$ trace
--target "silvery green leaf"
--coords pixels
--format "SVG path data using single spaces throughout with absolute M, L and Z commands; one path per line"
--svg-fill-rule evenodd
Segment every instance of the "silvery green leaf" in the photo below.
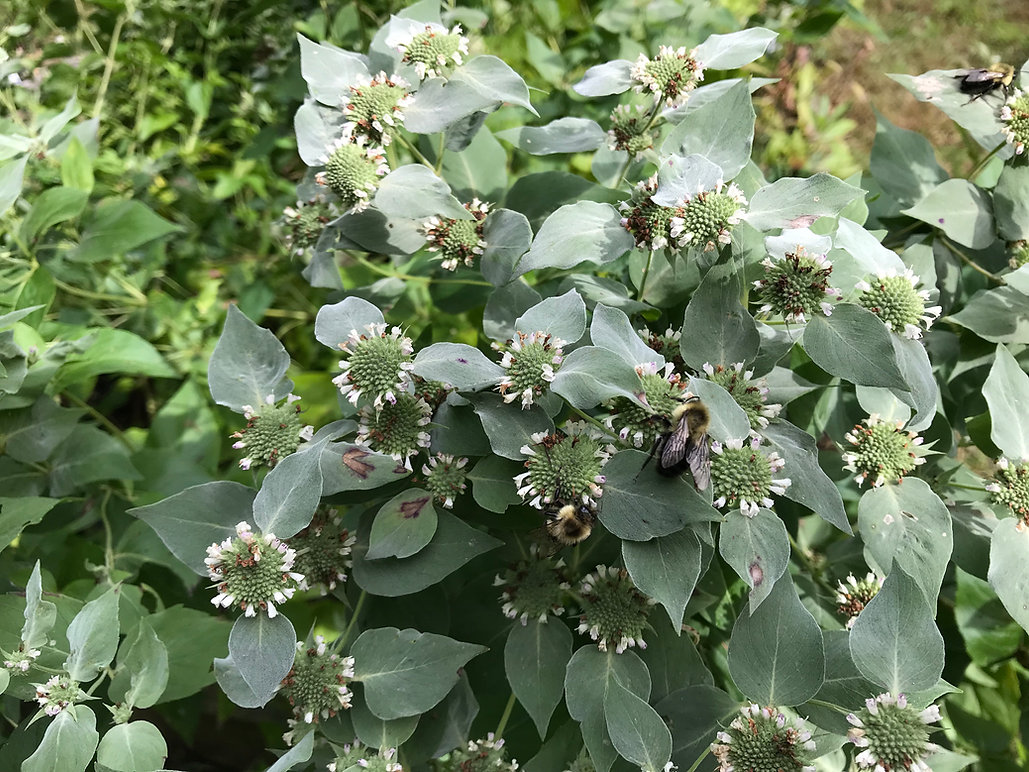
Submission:
M 320 103 L 338 109 L 344 101 L 344 96 L 349 96 L 349 87 L 357 82 L 359 78 L 371 78 L 366 57 L 360 54 L 344 50 L 327 43 L 317 43 L 298 33 L 297 38 L 299 43 L 301 59 L 301 73 L 309 88 L 311 95 Z
M 452 194 L 448 185 L 423 164 L 408 164 L 394 170 L 381 180 L 375 194 L 375 207 L 387 215 L 415 219 L 438 215 L 453 219 L 472 220 L 473 216 Z
M 659 369 L 665 365 L 665 358 L 646 344 L 632 325 L 624 311 L 599 304 L 595 307 L 590 329 L 590 338 L 594 345 L 607 349 L 619 355 L 624 363 L 634 368 L 645 363 L 653 363 Z
M 819 173 L 807 178 L 782 178 L 758 190 L 751 199 L 749 211 L 744 215 L 744 220 L 761 231 L 777 228 L 807 227 L 823 216 L 835 217 L 852 201 L 864 197 L 865 193 L 861 188 L 850 185 L 829 174 Z
M 419 351 L 415 358 L 413 372 L 426 379 L 448 383 L 460 391 L 477 391 L 497 385 L 505 371 L 479 350 L 465 344 L 443 342 L 434 344 Z
M 325 305 L 320 308 L 316 317 L 314 334 L 318 341 L 333 350 L 339 350 L 339 345 L 347 340 L 352 331 L 361 334 L 366 333 L 369 325 L 385 323 L 382 312 L 372 303 L 356 297 L 349 297 L 333 305 Z
M 632 62 L 625 60 L 614 60 L 603 64 L 594 66 L 588 69 L 581 80 L 573 86 L 573 90 L 582 96 L 593 97 L 605 96 L 622 93 L 630 88 L 632 84 L 631 74 Z
M 943 182 L 931 190 L 920 200 L 902 213 L 940 229 L 950 238 L 960 244 L 976 249 L 981 249 L 990 245 L 996 237 L 994 221 L 989 198 L 970 181 L 958 179 L 951 179 Z
M 523 313 L 515 322 L 515 329 L 524 333 L 539 331 L 545 332 L 561 340 L 566 344 L 576 343 L 582 338 L 586 327 L 586 307 L 579 293 L 573 289 L 559 296 L 545 298 L 537 304 Z
M 749 163 L 754 134 L 755 114 L 747 84 L 741 81 L 717 98 L 691 113 L 689 121 L 684 121 L 670 131 L 661 148 L 662 155 L 690 156 L 700 155 L 720 167 L 722 181 L 731 180 Z
M 582 152 L 594 150 L 605 141 L 606 133 L 596 122 L 585 118 L 565 117 L 540 127 L 522 126 L 497 132 L 495 136 L 510 142 L 520 149 L 533 155 L 543 155 Z
M 982 388 L 991 416 L 991 439 L 1009 460 L 1015 462 L 1029 460 L 1029 417 L 1025 408 L 1029 403 L 1029 377 L 1005 345 L 998 345 L 994 362 Z
M 612 205 L 583 200 L 576 203 L 563 206 L 546 219 L 533 240 L 530 250 L 520 259 L 515 270 L 519 276 L 538 268 L 570 268 L 583 262 L 599 265 L 611 262 L 633 248 L 633 238 L 620 223 L 622 217 Z
M 711 35 L 707 40 L 695 49 L 695 58 L 703 65 L 704 69 L 717 69 L 722 70 L 738 68 L 759 58 L 763 55 L 778 35 L 778 33 L 764 28 L 756 27 L 732 33 Z
M 658 171 L 658 189 L 651 199 L 656 203 L 663 206 L 674 206 L 680 199 L 691 198 L 701 191 L 716 189 L 717 185 L 724 180 L 723 171 L 717 164 L 701 155 L 693 154 L 685 157 L 674 155 L 664 159 Z

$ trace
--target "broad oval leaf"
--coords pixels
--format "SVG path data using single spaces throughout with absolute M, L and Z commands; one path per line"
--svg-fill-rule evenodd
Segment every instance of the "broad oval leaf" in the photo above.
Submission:
M 827 372 L 856 384 L 908 390 L 896 361 L 890 332 L 875 314 L 859 306 L 848 303 L 836 304 L 832 317 L 817 315 L 810 320 L 805 328 L 803 340 L 806 352 L 817 365 Z
M 406 558 L 416 554 L 430 542 L 436 531 L 438 521 L 437 514 L 432 504 L 432 495 L 423 489 L 415 488 L 397 495 L 381 506 L 374 519 L 370 532 L 367 559 L 374 560 L 388 557 Z
M 621 542 L 623 560 L 634 584 L 645 593 L 660 603 L 665 608 L 674 631 L 678 635 L 681 630 L 684 611 L 699 578 L 702 565 L 702 549 L 699 539 L 692 529 L 685 528 L 677 532 L 644 542 L 625 540 Z
M 695 56 L 705 69 L 733 69 L 741 67 L 761 57 L 779 34 L 766 28 L 756 27 L 737 32 L 725 34 L 715 34 L 708 37 L 695 51 Z
M 453 219 L 473 220 L 471 213 L 452 195 L 449 185 L 422 164 L 409 164 L 395 169 L 380 181 L 375 193 L 375 207 L 388 216 L 399 216 L 409 219 L 417 219 L 437 215 Z
M 445 342 L 433 344 L 419 351 L 415 358 L 413 372 L 425 379 L 439 381 L 449 384 L 460 391 L 477 391 L 497 385 L 506 371 L 479 350 L 466 344 Z
M 785 524 L 770 510 L 760 509 L 752 518 L 737 511 L 727 515 L 719 530 L 719 551 L 723 558 L 751 589 L 749 608 L 751 615 L 768 596 L 775 584 L 787 569 L 791 549 Z
M 586 330 L 586 307 L 582 298 L 576 290 L 572 289 L 562 295 L 545 298 L 519 316 L 515 323 L 516 330 L 523 333 L 542 331 L 560 339 L 565 345 L 578 342 Z
M 361 77 L 366 78 L 370 77 L 366 57 L 362 55 L 340 49 L 329 44 L 315 42 L 298 33 L 297 37 L 300 50 L 301 73 L 312 95 L 321 103 L 331 107 L 338 108 L 343 97 L 349 94 L 349 87 Z
M 782 178 L 758 190 L 751 199 L 749 211 L 744 215 L 744 220 L 758 230 L 763 231 L 779 228 L 807 227 L 821 216 L 837 216 L 849 203 L 863 198 L 865 193 L 862 189 L 848 184 L 826 173 L 819 173 L 807 178 Z
M 633 63 L 627 60 L 613 60 L 600 65 L 590 67 L 579 82 L 573 85 L 573 89 L 578 94 L 589 97 L 605 96 L 622 93 L 630 88 L 632 84 L 631 71 Z
M 607 692 L 604 705 L 606 724 L 612 743 L 621 756 L 638 765 L 646 772 L 662 772 L 671 757 L 672 745 L 671 735 L 663 720 L 650 705 L 614 680 Z
M 234 305 L 229 305 L 223 330 L 209 362 L 208 377 L 210 391 L 216 403 L 241 413 L 245 406 L 260 406 L 270 397 L 276 402 L 287 396 L 294 385 L 285 375 L 290 363 L 290 357 L 282 345 L 271 332 L 258 326 L 248 318 Z
M 687 156 L 694 154 L 701 155 L 721 168 L 723 182 L 735 178 L 750 160 L 756 118 L 747 81 L 740 81 L 715 100 L 691 112 L 689 120 L 685 120 L 670 131 L 662 146 L 662 154 Z
M 561 701 L 564 691 L 564 676 L 568 662 L 571 656 L 572 634 L 565 625 L 543 622 L 537 619 L 530 619 L 521 624 L 512 624 L 504 650 L 505 671 L 512 690 L 533 721 L 541 739 L 546 737 L 552 713 Z
M 993 532 L 991 540 L 989 573 L 987 578 L 1009 614 L 1024 630 L 1029 630 L 1029 563 L 1025 559 L 1029 551 L 1029 529 L 1017 518 L 1003 518 Z
M 580 152 L 595 150 L 605 141 L 606 133 L 595 121 L 584 118 L 564 117 L 541 127 L 522 126 L 497 132 L 496 136 L 511 143 L 520 149 L 532 155 L 543 155 Z
M 990 245 L 995 239 L 995 227 L 989 200 L 972 182 L 960 179 L 949 179 L 938 185 L 914 205 L 901 213 L 940 229 L 950 238 L 960 244 L 976 249 L 981 249 Z
M 364 299 L 352 295 L 335 304 L 321 306 L 316 317 L 314 334 L 319 342 L 333 350 L 339 350 L 340 344 L 345 343 L 353 332 L 359 335 L 368 333 L 368 326 L 384 324 L 384 317 L 378 307 Z
M 251 688 L 261 704 L 265 704 L 277 691 L 282 680 L 293 666 L 297 637 L 293 626 L 289 619 L 280 613 L 270 618 L 266 613 L 258 612 L 255 617 L 238 616 L 229 635 L 228 646 L 229 654 L 244 681 Z
M 273 534 L 280 538 L 290 538 L 311 523 L 322 494 L 321 454 L 328 441 L 324 439 L 310 444 L 307 448 L 287 456 L 278 462 L 265 478 L 253 502 L 253 515 L 258 528 L 265 534 Z
M 532 243 L 530 250 L 521 258 L 515 269 L 517 276 L 541 268 L 569 268 L 584 262 L 600 265 L 613 261 L 631 249 L 634 243 L 631 235 L 620 223 L 621 217 L 617 209 L 609 204 L 584 200 L 560 207 L 544 221 Z
M 67 636 L 70 649 L 64 668 L 72 679 L 81 682 L 91 681 L 113 660 L 117 650 L 119 634 L 119 605 L 120 588 L 114 587 L 99 597 L 85 604 L 68 625 Z
M 150 722 L 138 720 L 115 725 L 109 729 L 101 740 L 97 749 L 97 762 L 107 768 L 119 772 L 138 772 L 161 769 L 168 755 L 168 747 L 158 728 Z
M 47 727 L 39 746 L 21 765 L 20 772 L 53 772 L 57 770 L 64 772 L 83 772 L 93 757 L 99 741 L 99 734 L 96 730 L 96 717 L 90 707 L 85 705 L 78 705 L 71 709 L 60 712 Z
M 1004 345 L 998 345 L 994 362 L 983 386 L 982 391 L 990 410 L 991 424 L 991 439 L 1007 458 L 1013 461 L 1029 460 L 1029 417 L 1025 408 L 1029 403 L 1029 377 Z

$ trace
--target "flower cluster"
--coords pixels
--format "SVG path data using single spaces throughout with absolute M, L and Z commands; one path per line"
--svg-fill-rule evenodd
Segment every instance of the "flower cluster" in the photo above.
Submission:
M 684 369 L 684 363 L 682 359 L 680 343 L 681 337 L 681 331 L 668 327 L 664 333 L 657 333 L 645 328 L 636 331 L 650 349 L 663 356 L 665 360 L 673 363 L 678 370 Z
M 347 580 L 347 570 L 351 564 L 350 555 L 357 538 L 341 525 L 342 520 L 337 511 L 329 507 L 321 507 L 315 514 L 310 524 L 288 540 L 288 545 L 296 553 L 294 568 L 305 577 L 307 586 L 320 588 L 323 595 L 336 588 L 337 583 Z
M 309 441 L 313 435 L 313 426 L 303 425 L 299 417 L 300 407 L 292 404 L 301 398 L 290 393 L 283 404 L 276 405 L 274 395 L 268 395 L 257 409 L 249 405 L 242 406 L 247 423 L 246 427 L 230 435 L 237 441 L 231 446 L 238 450 L 245 450 L 246 454 L 239 462 L 239 466 L 245 470 L 264 466 L 273 467 L 284 457 L 296 452 L 302 441 Z
M 380 178 L 388 174 L 390 170 L 385 158 L 385 152 L 381 146 L 369 145 L 366 137 L 347 132 L 332 143 L 320 161 L 324 168 L 314 176 L 317 183 L 327 187 L 339 198 L 343 208 L 349 212 L 361 212 L 369 206 L 371 195 L 378 186 Z
M 1014 514 L 1021 518 L 1023 522 L 1029 525 L 1029 462 L 1024 461 L 1013 463 L 1003 457 L 997 461 L 998 471 L 994 479 L 985 486 L 993 503 L 1005 506 Z
M 652 199 L 658 188 L 658 178 L 655 174 L 648 179 L 638 182 L 633 190 L 630 198 L 619 203 L 619 210 L 624 214 L 619 223 L 633 236 L 637 248 L 648 250 L 656 250 L 668 247 L 671 239 L 671 221 L 678 213 L 677 208 L 658 205 Z
M 1009 265 L 1012 270 L 1016 270 L 1029 262 L 1029 241 L 1023 240 L 1008 243 Z
M 752 379 L 753 371 L 744 369 L 744 363 L 740 362 L 730 367 L 720 365 L 714 366 L 707 362 L 702 367 L 709 380 L 715 382 L 729 393 L 740 407 L 746 412 L 752 430 L 762 429 L 768 426 L 769 419 L 777 416 L 783 408 L 781 404 L 766 404 L 768 389 L 764 379 L 756 381 Z
M 850 629 L 863 609 L 878 593 L 882 586 L 883 580 L 870 571 L 863 579 L 859 580 L 855 578 L 853 574 L 847 575 L 846 582 L 842 581 L 838 582 L 836 601 L 838 613 L 847 618 L 846 628 Z
M 352 694 L 347 685 L 354 676 L 354 658 L 341 656 L 329 651 L 322 636 L 316 634 L 312 645 L 297 641 L 294 664 L 280 685 L 280 690 L 292 707 L 295 718 L 309 724 L 335 716 L 339 710 L 351 708 Z
M 424 28 L 398 44 L 396 48 L 402 55 L 402 62 L 413 65 L 420 80 L 436 77 L 444 77 L 452 67 L 462 65 L 464 56 L 469 55 L 468 38 L 463 36 L 461 25 L 456 25 L 448 32 L 446 28 L 438 24 L 428 23 Z
M 519 620 L 524 627 L 531 618 L 545 624 L 550 615 L 559 616 L 564 613 L 563 599 L 570 586 L 564 568 L 563 559 L 555 561 L 551 558 L 540 558 L 537 547 L 533 544 L 530 560 L 521 562 L 495 577 L 494 586 L 501 587 L 502 612 L 507 618 Z
M 670 107 L 676 107 L 686 103 L 691 92 L 704 77 L 703 65 L 695 59 L 696 49 L 688 52 L 685 47 L 675 48 L 661 45 L 657 56 L 652 60 L 641 53 L 633 65 L 630 74 L 632 80 L 636 81 L 635 90 L 639 93 L 652 93 L 658 101 L 663 100 Z
M 719 771 L 746 770 L 750 772 L 814 772 L 815 767 L 813 763 L 815 746 L 810 732 L 803 728 L 803 723 L 798 721 L 796 726 L 782 713 L 772 707 L 762 707 L 752 704 L 741 708 L 740 715 L 735 717 L 725 731 L 719 731 L 716 735 L 717 742 L 711 744 L 710 750 L 719 762 Z
M 932 772 L 925 760 L 938 749 L 937 745 L 928 741 L 929 735 L 926 725 L 940 721 L 941 716 L 937 706 L 931 705 L 920 712 L 909 705 L 905 695 L 901 694 L 895 698 L 888 692 L 866 700 L 866 707 L 855 713 L 847 714 L 847 720 L 852 726 L 848 733 L 848 740 L 862 750 L 853 757 L 859 768 L 877 770 L 914 770 L 918 772 Z
M 36 649 L 26 648 L 23 641 L 17 650 L 11 653 L 3 652 L 5 658 L 3 662 L 4 667 L 11 671 L 23 673 L 28 671 L 34 662 L 41 654 L 41 650 Z
M 369 772 L 404 772 L 402 765 L 395 761 L 397 754 L 397 748 L 388 748 L 377 751 L 373 748 L 365 747 L 355 740 L 353 744 L 344 744 L 342 753 L 326 766 L 327 772 L 346 772 L 353 769 L 367 770 Z
M 456 458 L 452 455 L 440 453 L 436 453 L 428 458 L 427 463 L 422 465 L 422 472 L 425 476 L 425 484 L 435 501 L 447 509 L 452 509 L 454 500 L 459 495 L 467 489 L 466 479 L 469 473 L 465 470 L 469 459 L 464 457 Z
M 927 331 L 941 312 L 941 306 L 926 306 L 926 302 L 930 300 L 930 293 L 926 290 L 915 290 L 921 279 L 907 268 L 900 276 L 893 269 L 878 275 L 872 283 L 861 281 L 855 287 L 860 293 L 858 303 L 878 316 L 891 331 L 901 332 L 907 339 L 918 339 L 923 335 L 919 322 L 923 323 Z
M 647 648 L 642 636 L 643 630 L 648 627 L 647 618 L 655 601 L 638 590 L 625 569 L 598 565 L 595 573 L 588 574 L 582 579 L 580 588 L 581 606 L 580 622 L 576 631 L 589 635 L 601 651 L 607 651 L 608 646 L 613 646 L 616 653 L 620 654 L 630 647 Z
M 283 237 L 287 246 L 292 254 L 300 254 L 316 244 L 326 225 L 338 216 L 338 211 L 334 204 L 317 199 L 312 199 L 306 202 L 298 201 L 296 207 L 286 207 L 283 211 L 282 225 Z
M 520 398 L 522 409 L 530 408 L 536 397 L 540 396 L 547 390 L 562 362 L 564 341 L 543 331 L 524 333 L 519 331 L 504 345 L 492 343 L 492 349 L 504 352 L 500 364 L 507 371 L 497 387 L 507 404 Z
M 385 402 L 395 403 L 398 393 L 405 390 L 410 382 L 413 365 L 413 343 L 409 337 L 404 336 L 400 328 L 393 326 L 387 333 L 386 324 L 366 324 L 366 334 L 351 330 L 348 339 L 338 345 L 346 357 L 338 362 L 342 373 L 332 381 L 355 407 L 363 395 L 372 399 L 373 406 L 380 409 Z
M 766 453 L 761 449 L 761 439 L 756 437 L 746 443 L 741 439 L 728 440 L 724 444 L 716 441 L 711 444 L 711 477 L 715 499 L 713 503 L 716 508 L 728 507 L 737 508 L 745 515 L 752 517 L 757 515 L 759 507 L 771 508 L 774 503 L 769 494 L 783 495 L 791 482 L 788 478 L 775 479 L 774 475 L 785 466 L 785 461 L 776 452 Z
M 472 219 L 455 219 L 432 216 L 422 224 L 422 230 L 429 242 L 428 251 L 439 252 L 442 259 L 442 267 L 447 270 L 454 271 L 460 263 L 469 267 L 473 265 L 474 258 L 483 254 L 487 244 L 483 237 L 485 221 L 490 209 L 489 204 L 474 197 L 471 202 L 465 203 L 464 207 L 472 214 Z
M 430 436 L 425 428 L 431 421 L 431 407 L 422 399 L 406 392 L 401 392 L 378 407 L 367 405 L 359 412 L 359 424 L 356 442 L 378 452 L 388 454 L 407 469 L 412 470 L 411 456 L 430 445 Z
M 829 280 L 832 270 L 832 263 L 823 255 L 808 255 L 799 244 L 793 252 L 789 252 L 780 258 L 766 257 L 761 263 L 765 270 L 765 278 L 752 282 L 758 293 L 761 312 L 783 316 L 787 322 L 804 323 L 807 318 L 819 313 L 829 316 L 832 312 L 832 301 L 838 300 L 842 294 L 840 290 L 829 285 Z
M 610 457 L 611 447 L 604 447 L 584 422 L 569 422 L 565 427 L 565 432 L 559 434 L 537 433 L 530 435 L 533 444 L 523 446 L 520 451 L 529 458 L 525 462 L 526 471 L 514 477 L 520 497 L 538 510 L 555 501 L 566 503 L 578 501 L 595 506 L 602 493 L 601 485 L 607 480 L 600 471 Z
M 490 731 L 485 739 L 469 741 L 465 747 L 458 748 L 449 753 L 445 762 L 440 766 L 441 772 L 516 772 L 519 768 L 517 761 L 507 761 L 506 756 L 505 743 L 503 739 L 495 739 L 495 735 Z
M 379 143 L 385 148 L 390 144 L 392 136 L 404 121 L 403 110 L 411 104 L 413 97 L 409 92 L 410 86 L 402 77 L 395 75 L 387 76 L 384 71 L 371 78 L 359 74 L 356 82 L 350 85 L 347 93 L 342 98 L 343 113 L 346 119 L 343 129 L 346 134 L 366 137 L 370 142 Z
M 924 440 L 917 433 L 903 431 L 904 421 L 884 421 L 876 414 L 872 414 L 844 436 L 851 445 L 851 449 L 843 453 L 844 468 L 857 474 L 854 481 L 860 486 L 869 478 L 873 487 L 879 487 L 888 482 L 896 482 L 925 462 L 924 455 L 918 451 Z
M 45 684 L 35 684 L 35 699 L 45 714 L 49 716 L 56 716 L 70 706 L 87 698 L 87 694 L 80 689 L 77 681 L 73 680 L 67 675 L 60 674 L 52 676 Z
M 610 150 L 627 152 L 631 157 L 640 158 L 645 151 L 653 147 L 654 138 L 648 130 L 649 126 L 649 113 L 643 106 L 618 105 L 610 115 L 611 128 L 607 131 L 607 145 Z
M 731 240 L 731 227 L 741 222 L 747 202 L 741 189 L 731 182 L 723 193 L 724 181 L 718 180 L 714 190 L 700 189 L 695 195 L 686 197 L 676 202 L 677 212 L 670 220 L 670 235 L 676 242 L 679 248 L 699 247 L 706 251 L 714 250 L 718 245 L 729 244 Z
M 1029 94 L 1025 94 L 1019 89 L 1015 89 L 1014 93 L 1008 97 L 1001 109 L 1002 130 L 1008 142 L 1014 146 L 1016 155 L 1022 154 L 1029 139 Z
M 656 363 L 650 362 L 636 367 L 636 371 L 640 378 L 643 393 L 642 400 L 649 406 L 649 410 L 624 397 L 617 397 L 608 404 L 611 414 L 605 421 L 605 425 L 618 435 L 621 440 L 629 442 L 638 448 L 652 444 L 661 430 L 660 416 L 669 416 L 680 403 L 686 391 L 686 385 L 674 370 L 674 365 L 668 362 L 660 371 Z
M 296 554 L 294 550 L 270 533 L 259 536 L 252 532 L 248 523 L 244 521 L 236 525 L 236 538 L 228 538 L 207 548 L 206 564 L 210 578 L 217 583 L 218 594 L 211 600 L 212 604 L 226 608 L 236 605 L 249 617 L 256 617 L 258 610 L 265 611 L 270 618 L 277 615 L 276 603 L 283 604 L 299 589 L 306 589 L 305 576 L 292 570 Z

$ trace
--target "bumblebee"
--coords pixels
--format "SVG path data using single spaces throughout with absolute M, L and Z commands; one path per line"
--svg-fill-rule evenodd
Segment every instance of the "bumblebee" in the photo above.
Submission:
M 1004 93 L 1008 94 L 1015 75 L 1015 69 L 1010 65 L 1002 63 L 997 63 L 985 68 L 972 69 L 961 75 L 953 76 L 961 82 L 957 85 L 962 93 L 972 95 L 966 104 L 983 97 L 999 88 L 1003 89 Z
M 658 455 L 657 471 L 663 476 L 676 477 L 689 468 L 693 477 L 695 486 L 699 490 L 704 490 L 710 485 L 710 453 L 707 432 L 710 425 L 710 413 L 707 407 L 697 396 L 687 392 L 683 402 L 674 409 L 669 420 L 670 430 L 659 437 L 651 452 L 651 457 Z
M 541 546 L 541 553 L 546 557 L 554 554 L 565 546 L 573 546 L 580 543 L 590 536 L 597 516 L 595 508 L 585 503 L 573 504 L 565 504 L 555 503 L 544 512 L 546 518 L 542 533 L 544 542 Z

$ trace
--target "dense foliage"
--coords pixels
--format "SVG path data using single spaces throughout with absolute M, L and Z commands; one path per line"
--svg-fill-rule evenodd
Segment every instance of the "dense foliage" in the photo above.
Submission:
M 0 513 L 8 594 L 0 598 L 4 739 L 0 767 L 27 770 L 431 770 L 906 769 L 1018 769 L 1027 755 L 1020 734 L 1029 543 L 1029 379 L 1022 364 L 1029 309 L 1027 175 L 1029 65 L 973 100 L 958 69 L 894 77 L 918 99 L 936 105 L 982 149 L 969 180 L 949 176 L 924 138 L 880 120 L 868 174 L 779 177 L 783 134 L 758 130 L 778 46 L 829 28 L 844 12 L 833 3 L 808 4 L 805 21 L 772 3 L 744 26 L 724 7 L 610 3 L 594 9 L 528 3 L 487 13 L 426 0 L 388 16 L 354 4 L 331 17 L 301 6 L 119 9 L 77 22 L 71 8 L 20 8 L 24 23 L 6 27 L 0 184 L 4 229 L 0 270 Z M 845 151 L 809 146 L 851 172 Z

